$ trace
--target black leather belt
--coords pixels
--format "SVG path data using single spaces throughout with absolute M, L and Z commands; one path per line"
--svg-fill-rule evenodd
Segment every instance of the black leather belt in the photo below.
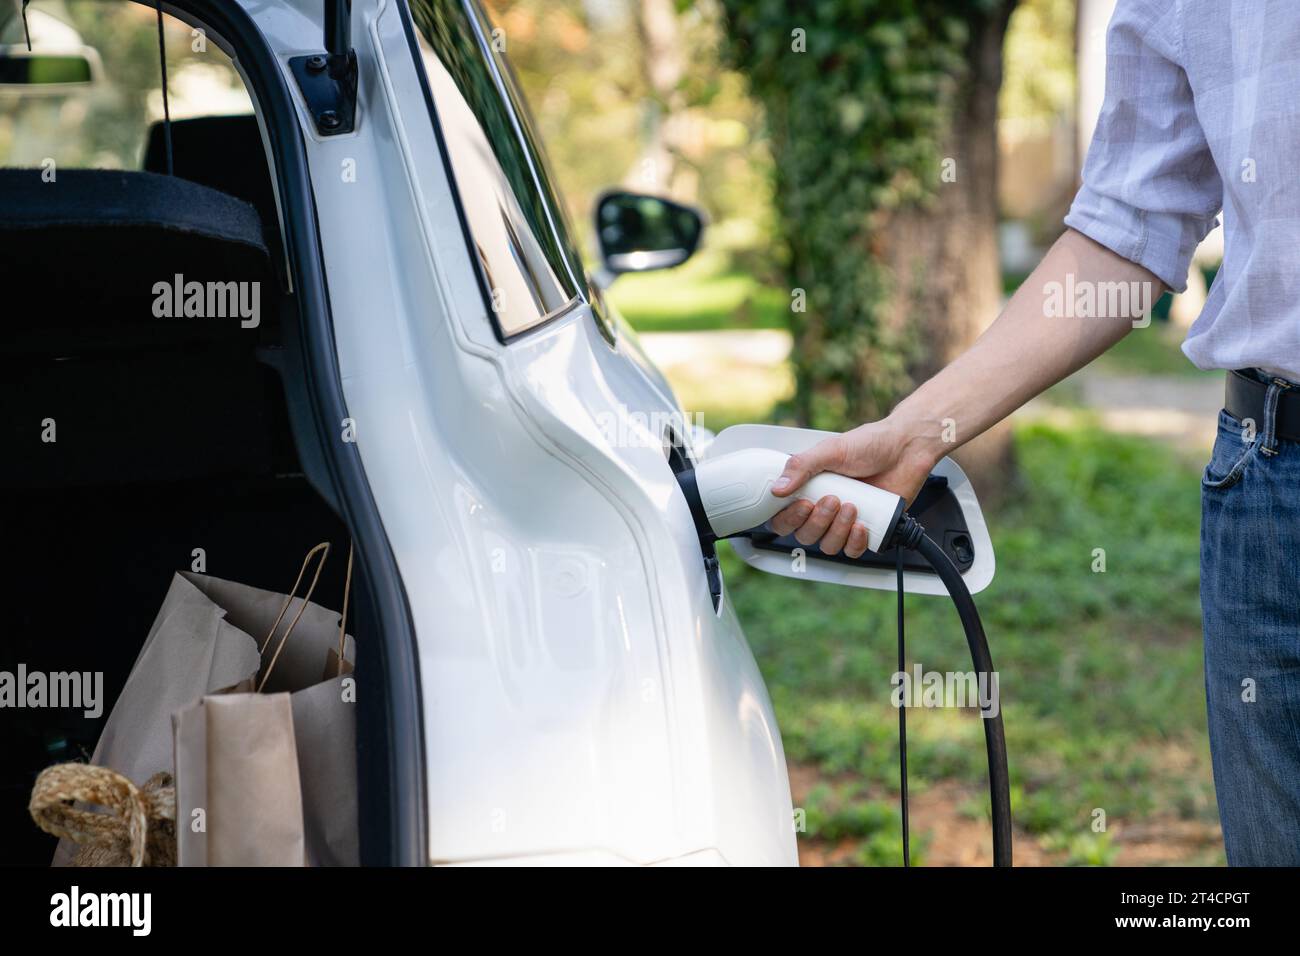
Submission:
M 1257 433 L 1262 435 L 1265 430 L 1265 411 L 1268 386 L 1245 371 L 1230 371 L 1226 378 L 1224 409 L 1238 420 L 1253 419 Z M 1278 439 L 1300 442 L 1300 387 L 1293 385 L 1279 395 L 1276 415 L 1275 434 Z

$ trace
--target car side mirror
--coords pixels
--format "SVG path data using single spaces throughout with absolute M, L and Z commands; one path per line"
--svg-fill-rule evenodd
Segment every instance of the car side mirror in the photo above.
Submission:
M 603 193 L 597 202 L 595 210 L 596 233 L 604 268 L 612 276 L 630 272 L 640 272 L 671 268 L 684 263 L 697 249 L 703 230 L 704 218 L 697 209 L 659 197 L 620 191 Z

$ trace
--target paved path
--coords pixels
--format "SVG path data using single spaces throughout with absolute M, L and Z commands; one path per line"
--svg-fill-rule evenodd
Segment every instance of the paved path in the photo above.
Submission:
M 1060 390 L 1097 415 L 1105 428 L 1116 432 L 1146 436 L 1167 441 L 1180 448 L 1195 451 L 1208 450 L 1213 443 L 1217 425 L 1217 412 L 1222 406 L 1224 385 L 1221 375 L 1165 375 L 1149 376 L 1113 373 L 1096 367 L 1082 369 L 1063 384 Z M 1070 413 L 1048 399 L 1040 398 L 1030 403 L 1017 414 L 1023 417 L 1061 417 Z

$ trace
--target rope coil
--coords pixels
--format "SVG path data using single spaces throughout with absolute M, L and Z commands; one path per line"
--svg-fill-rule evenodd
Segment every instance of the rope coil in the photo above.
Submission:
M 124 776 L 108 768 L 79 763 L 63 763 L 46 768 L 37 777 L 29 804 L 29 812 L 39 828 L 57 837 L 69 839 L 80 846 L 74 866 L 176 866 L 175 792 L 171 774 L 159 771 L 140 788 Z M 100 807 L 106 812 L 78 808 L 78 803 Z

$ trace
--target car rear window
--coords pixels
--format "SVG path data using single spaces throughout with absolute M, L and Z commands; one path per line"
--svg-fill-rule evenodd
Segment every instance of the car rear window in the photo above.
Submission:
M 491 298 L 491 308 L 501 336 L 508 338 L 556 316 L 581 301 L 580 290 L 586 286 L 579 257 L 525 107 L 505 61 L 491 46 L 490 31 L 477 8 L 454 0 L 411 0 L 410 8 L 427 77 L 478 262 Z

